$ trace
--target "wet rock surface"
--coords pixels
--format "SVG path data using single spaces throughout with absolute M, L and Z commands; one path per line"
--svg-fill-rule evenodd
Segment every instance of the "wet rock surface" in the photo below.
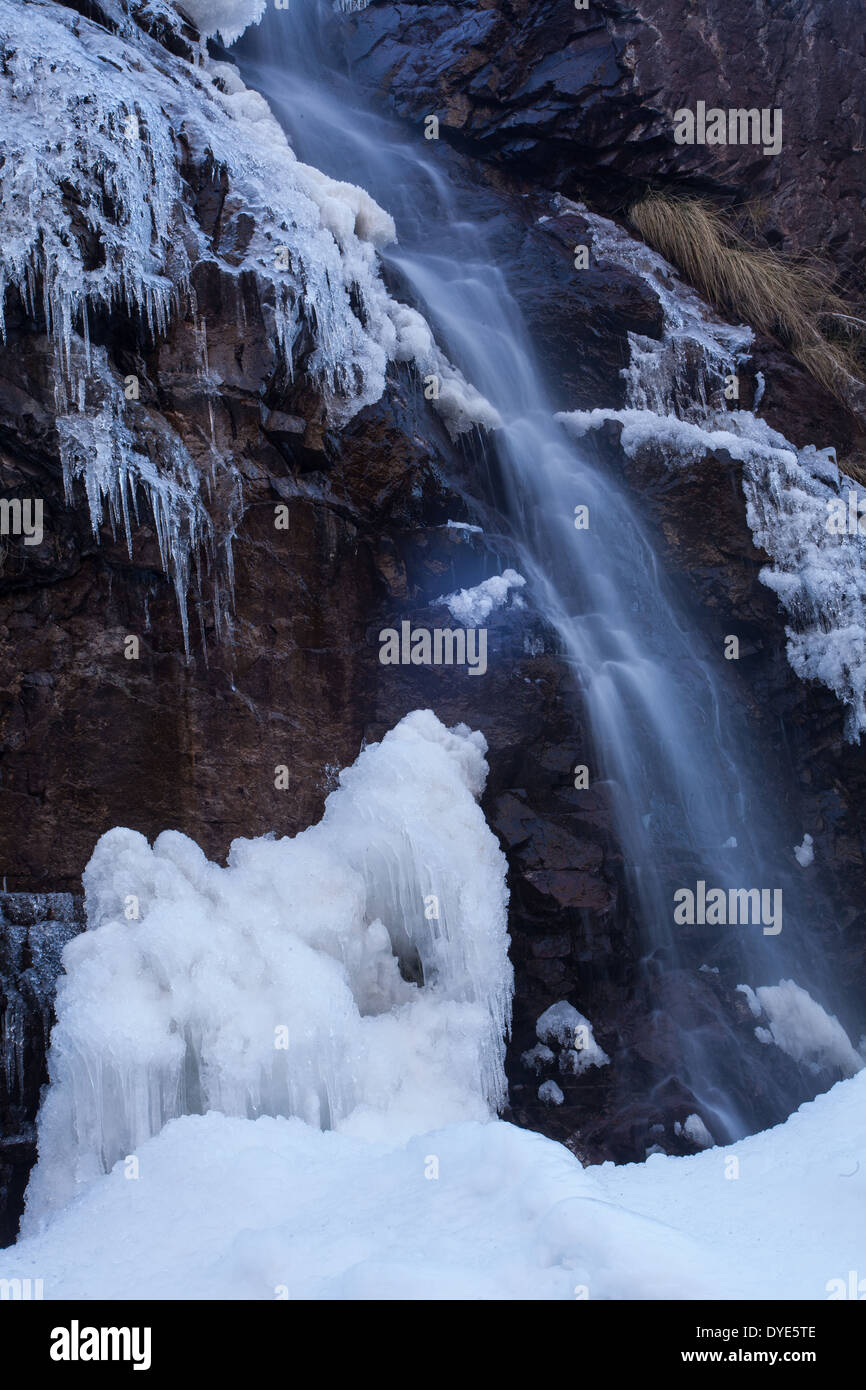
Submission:
M 581 12 L 557 4 L 393 5 L 374 2 L 341 26 L 352 79 L 418 131 L 428 115 L 438 115 L 441 139 L 472 161 L 481 178 L 506 191 L 534 226 L 521 247 L 503 247 L 510 280 L 563 409 L 621 404 L 623 387 L 614 353 L 628 347 L 623 331 L 659 336 L 645 287 L 620 269 L 593 284 L 590 270 L 572 274 L 571 253 L 578 243 L 592 243 L 580 216 L 548 198 L 555 189 L 618 218 L 650 186 L 708 195 L 720 204 L 753 205 L 759 234 L 782 251 L 827 253 L 844 283 L 863 292 L 857 249 L 863 235 L 863 200 L 855 192 L 864 107 L 859 79 L 863 39 L 852 35 L 850 7 L 825 4 L 769 9 L 752 1 L 684 7 L 651 0 L 636 6 L 600 2 Z M 550 833 L 534 824 L 520 790 L 494 804 L 491 819 L 510 855 L 517 992 L 510 1075 L 514 1119 L 562 1138 L 585 1158 L 639 1158 L 650 1141 L 670 1152 L 692 1152 L 686 1136 L 671 1129 L 694 1098 L 677 1092 L 675 1027 L 658 1002 L 661 992 L 703 1017 L 717 1049 L 745 1057 L 758 1048 L 752 1018 L 695 951 L 690 972 L 660 974 L 653 1001 L 640 998 L 627 890 L 614 854 L 606 853 L 617 891 L 581 882 L 577 841 L 567 871 L 544 859 Z M 775 773 L 765 791 L 799 842 L 803 830 L 816 826 L 822 864 L 801 886 L 817 954 L 844 961 L 850 1004 L 864 989 L 863 848 L 857 813 L 866 792 L 866 757 L 843 738 L 843 712 L 830 692 L 794 679 L 785 655 L 784 625 L 776 598 L 757 578 L 766 557 L 756 550 L 747 525 L 739 465 L 727 456 L 709 457 L 685 472 L 652 452 L 632 461 L 618 448 L 618 429 L 609 425 L 597 441 L 599 464 L 623 475 L 708 641 L 739 633 L 746 659 L 730 671 L 729 698 L 745 711 L 755 747 L 772 748 Z M 748 407 L 761 372 L 763 417 L 797 445 L 834 443 L 841 465 L 859 476 L 866 460 L 864 423 L 833 400 L 776 344 L 758 336 L 743 386 Z M 535 1042 L 535 1018 L 560 997 L 588 1013 L 613 1064 L 558 1083 L 566 1095 L 558 1107 L 538 1100 L 540 1081 L 519 1059 Z M 751 147 L 674 144 L 674 112 L 700 100 L 713 107 L 782 108 L 782 153 L 769 159 Z M 752 1093 L 732 1066 L 729 1092 L 758 1125 L 772 1122 L 770 1098 Z M 597 805 L 590 834 L 600 841 L 605 812 Z M 604 322 L 606 304 L 617 305 L 616 325 Z M 605 276 L 609 267 L 590 256 L 590 269 Z M 576 809 L 593 794 L 573 792 Z M 725 963 L 722 943 L 712 961 Z
M 49 1038 L 56 981 L 61 971 L 60 957 L 64 944 L 84 926 L 82 896 L 64 893 L 20 894 L 0 892 L 0 1064 L 0 1246 L 13 1242 L 29 1170 L 35 1158 L 35 1124 L 42 1084 L 47 1081 L 45 1055 Z
M 460 4 L 374 2 L 351 19 L 346 51 L 354 79 L 365 83 L 400 116 L 420 126 L 427 114 L 439 114 L 443 137 L 538 186 L 567 193 L 591 192 L 601 211 L 620 211 L 648 185 L 708 192 L 733 204 L 749 200 L 760 206 L 763 234 L 793 250 L 825 251 L 863 286 L 857 249 L 863 240 L 862 162 L 866 111 L 861 79 L 866 43 L 852 0 L 769 6 L 758 0 L 711 0 L 701 4 L 643 0 L 636 4 L 594 0 L 583 11 L 555 0 Z M 709 108 L 780 109 L 783 114 L 782 152 L 767 158 L 753 145 L 676 145 L 673 139 L 674 113 L 700 101 Z

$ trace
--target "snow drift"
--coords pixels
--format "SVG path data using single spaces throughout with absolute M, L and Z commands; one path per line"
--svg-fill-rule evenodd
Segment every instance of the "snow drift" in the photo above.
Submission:
M 406 1140 L 366 1142 L 346 1133 L 322 1132 L 295 1118 L 242 1119 L 214 1113 L 175 1120 L 138 1150 L 138 1172 L 122 1161 L 58 1215 L 44 1233 L 0 1253 L 0 1278 L 43 1277 L 45 1299 L 515 1299 L 548 1300 L 837 1298 L 852 1269 L 861 1271 L 866 1227 L 866 1073 L 809 1102 L 775 1130 L 685 1158 L 654 1155 L 642 1164 L 584 1168 L 564 1146 L 501 1121 L 460 1123 Z

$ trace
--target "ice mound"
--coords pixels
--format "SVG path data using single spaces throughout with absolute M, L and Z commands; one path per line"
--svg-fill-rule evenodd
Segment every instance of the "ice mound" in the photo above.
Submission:
M 293 838 L 236 840 L 225 868 L 208 861 L 192 839 L 167 830 L 150 846 L 142 834 L 118 827 L 101 837 L 84 875 L 88 929 L 66 947 L 49 1058 L 50 1084 L 39 1118 L 39 1160 L 28 1195 L 27 1230 L 177 1117 L 216 1110 L 232 1116 L 295 1115 L 314 1127 L 394 1140 L 446 1123 L 489 1118 L 505 1100 L 504 1039 L 510 1020 L 512 970 L 507 954 L 505 859 L 477 803 L 486 778 L 485 739 L 462 725 L 448 732 L 430 711 L 417 711 L 362 753 L 327 800 L 323 821 Z
M 447 606 L 452 616 L 464 626 L 481 626 L 495 609 L 506 606 L 510 595 L 515 599 L 519 590 L 525 586 L 526 578 L 509 567 L 500 575 L 492 576 L 472 588 L 459 590 L 439 598 L 435 602 Z
M 864 1060 L 855 1049 L 841 1023 L 791 979 L 785 979 L 775 986 L 759 986 L 752 995 L 748 989 L 741 987 L 754 1011 L 752 1000 L 755 999 L 769 1021 L 769 1028 L 757 1027 L 754 1032 L 760 1041 L 778 1046 L 781 1050 L 816 1074 L 828 1068 L 849 1078 L 864 1067 Z

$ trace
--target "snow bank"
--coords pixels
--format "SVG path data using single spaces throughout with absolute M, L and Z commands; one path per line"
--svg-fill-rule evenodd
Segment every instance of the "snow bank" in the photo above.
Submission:
M 435 602 L 446 605 L 454 618 L 467 627 L 481 626 L 495 609 L 506 605 L 511 590 L 518 590 L 527 584 L 525 578 L 510 567 L 499 576 L 494 576 L 469 589 L 463 589 L 438 598 Z
M 670 264 L 613 224 L 572 204 L 590 223 L 595 257 L 625 266 L 645 280 L 659 298 L 666 319 L 662 342 L 630 334 L 631 361 L 624 374 L 629 391 L 625 410 L 596 409 L 560 416 L 578 437 L 612 419 L 622 423 L 622 448 L 632 457 L 646 447 L 662 454 L 670 467 L 688 466 L 721 449 L 743 463 L 742 477 L 747 520 L 756 545 L 772 558 L 760 573 L 761 581 L 776 593 L 787 617 L 787 656 L 800 678 L 821 681 L 847 706 L 846 736 L 857 742 L 866 726 L 866 524 L 859 526 L 859 505 L 866 500 L 838 469 L 833 449 L 797 448 L 749 411 L 723 409 L 724 380 L 747 358 L 752 336 L 750 329 L 724 324 L 681 282 Z
M 43 1277 L 45 1299 L 531 1299 L 826 1299 L 851 1269 L 861 1269 L 866 1228 L 866 1073 L 818 1097 L 774 1130 L 685 1158 L 657 1155 L 640 1164 L 584 1168 L 564 1146 L 502 1122 L 460 1123 L 401 1142 L 366 1142 L 345 1133 L 320 1131 L 295 1118 L 246 1119 L 213 1113 L 175 1120 L 138 1150 L 138 1171 L 121 1161 L 53 1219 L 46 1231 L 0 1253 L 0 1278 Z
M 487 1117 L 504 1102 L 503 1039 L 509 1025 L 512 973 L 507 954 L 505 859 L 476 802 L 486 781 L 485 740 L 462 726 L 448 732 L 428 710 L 409 715 L 378 744 L 365 749 L 327 800 L 323 821 L 294 838 L 234 841 L 226 869 L 208 861 L 195 843 L 177 832 L 163 832 L 151 848 L 138 832 L 118 828 L 102 836 L 84 875 L 88 929 L 66 948 L 49 1059 L 50 1085 L 39 1118 L 39 1162 L 31 1181 L 26 1219 L 28 1230 L 176 1117 L 214 1109 L 233 1116 L 297 1115 L 313 1126 L 392 1141 L 441 1123 Z

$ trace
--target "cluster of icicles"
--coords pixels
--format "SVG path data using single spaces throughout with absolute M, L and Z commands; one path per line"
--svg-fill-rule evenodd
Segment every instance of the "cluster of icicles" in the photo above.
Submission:
M 185 439 L 161 416 L 125 389 L 126 379 L 91 335 L 95 320 L 126 314 L 150 342 L 161 339 L 179 314 L 193 321 L 200 348 L 188 387 L 213 402 L 221 385 L 207 365 L 206 328 L 198 314 L 191 276 L 194 267 L 210 261 L 235 285 L 239 335 L 244 321 L 244 286 L 255 280 L 276 372 L 291 379 L 303 341 L 303 371 L 316 383 L 329 419 L 337 425 L 382 396 L 388 362 L 404 362 L 439 380 L 438 408 L 452 434 L 498 423 L 497 414 L 440 352 L 422 315 L 390 298 L 381 278 L 377 251 L 396 236 L 393 221 L 362 189 L 332 179 L 297 160 L 262 96 L 246 88 L 232 65 L 210 61 L 202 45 L 191 62 L 170 54 L 136 20 L 180 27 L 179 13 L 160 0 L 142 10 L 121 0 L 105 0 L 101 8 L 115 28 L 113 33 L 55 2 L 32 6 L 24 29 L 14 0 L 0 0 L 0 113 L 7 147 L 0 231 L 0 338 L 6 340 L 5 310 L 13 290 L 28 318 L 43 322 L 54 346 L 58 437 L 67 498 L 84 485 L 95 535 L 105 519 L 132 544 L 131 525 L 144 506 L 153 518 L 163 568 L 174 583 L 188 649 L 187 595 L 193 576 L 200 595 L 200 560 L 211 573 L 216 631 L 232 588 L 232 538 L 242 511 L 239 470 L 230 455 L 210 438 Z M 229 185 L 222 218 L 242 218 L 245 236 L 222 238 L 234 246 L 225 258 L 200 225 L 181 169 L 185 161 Z

